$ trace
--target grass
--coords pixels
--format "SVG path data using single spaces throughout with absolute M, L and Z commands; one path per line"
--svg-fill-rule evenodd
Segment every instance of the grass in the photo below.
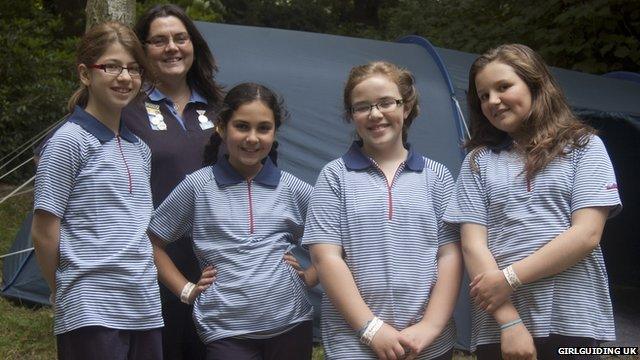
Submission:
M 11 302 L 4 298 L 0 298 L 0 349 L 0 359 L 56 359 L 55 341 L 52 333 L 53 323 L 53 314 L 51 309 L 47 307 L 34 308 Z M 27 193 L 10 198 L 0 205 L 0 218 L 2 222 L 0 228 L 0 254 L 7 253 L 22 222 L 32 207 L 32 193 Z M 1 198 L 9 191 L 5 189 L 0 189 Z
M 13 360 L 25 360 L 56 359 L 55 339 L 52 332 L 53 324 L 53 314 L 50 307 L 32 308 L 0 298 L 0 348 L 0 359 Z M 23 220 L 32 207 L 32 193 L 28 193 L 11 198 L 0 206 L 0 218 L 2 222 L 0 228 L 0 254 L 7 253 Z M 320 360 L 324 359 L 322 346 L 316 346 L 313 352 L 312 360 Z M 474 360 L 475 356 L 458 352 L 454 353 L 454 360 Z M 611 357 L 608 359 L 640 360 L 640 357 L 621 356 L 619 357 Z M 0 198 L 9 192 L 5 189 L 0 189 Z

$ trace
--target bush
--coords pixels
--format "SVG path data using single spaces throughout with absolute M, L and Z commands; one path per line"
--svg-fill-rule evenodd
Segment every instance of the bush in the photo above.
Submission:
M 0 158 L 3 158 L 17 148 L 28 143 L 30 139 L 66 114 L 66 101 L 75 87 L 77 77 L 74 68 L 74 54 L 77 38 L 64 35 L 62 20 L 44 9 L 41 1 L 31 0 L 25 0 L 18 2 L 0 2 L 0 45 L 3 50 L 0 54 L 0 114 Z M 33 175 L 33 168 L 23 167 L 21 171 L 1 180 L 5 182 L 18 183 L 27 179 Z M 15 161 L 0 170 L 1 175 L 29 157 L 33 152 L 29 149 Z M 0 166 L 6 163 L 6 159 L 0 162 Z

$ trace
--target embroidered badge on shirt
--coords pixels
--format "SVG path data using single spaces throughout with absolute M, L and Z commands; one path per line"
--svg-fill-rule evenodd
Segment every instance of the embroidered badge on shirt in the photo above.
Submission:
M 164 122 L 164 118 L 160 110 L 160 105 L 147 102 L 145 102 L 145 106 L 148 116 L 152 130 L 163 131 L 167 129 L 166 123 Z
M 202 130 L 206 130 L 212 128 L 214 125 L 212 121 L 208 119 L 208 118 L 205 114 L 206 110 L 197 110 L 195 111 L 199 114 L 198 118 L 199 124 Z
M 607 185 L 606 183 L 605 189 L 608 190 L 613 190 L 618 188 L 617 185 L 617 183 L 608 183 Z

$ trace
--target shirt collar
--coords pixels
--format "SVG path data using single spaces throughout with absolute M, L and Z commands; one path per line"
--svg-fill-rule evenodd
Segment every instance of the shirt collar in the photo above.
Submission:
M 364 170 L 374 165 L 373 161 L 366 155 L 362 151 L 362 141 L 354 141 L 348 151 L 342 157 L 343 160 L 347 168 L 351 170 Z M 410 144 L 407 144 L 408 155 L 405 164 L 405 168 L 418 172 L 422 171 L 424 167 L 424 162 L 421 156 L 414 151 Z
M 154 102 L 172 101 L 156 87 L 148 94 L 149 99 Z M 190 97 L 188 102 L 198 102 L 208 104 L 208 101 L 196 90 L 192 88 Z
M 246 180 L 246 179 L 235 170 L 229 162 L 227 156 L 220 156 L 217 160 L 213 167 L 213 171 L 217 184 L 222 187 L 237 184 Z M 263 166 L 256 176 L 252 179 L 254 181 L 270 187 L 276 187 L 279 183 L 281 176 L 281 172 L 268 156 L 263 162 Z
M 97 138 L 102 143 L 106 143 L 115 137 L 115 133 L 100 121 L 79 106 L 75 106 L 74 110 L 68 121 L 77 124 Z M 120 137 L 129 142 L 136 143 L 140 140 L 125 126 L 124 121 L 120 121 L 119 128 L 119 133 Z

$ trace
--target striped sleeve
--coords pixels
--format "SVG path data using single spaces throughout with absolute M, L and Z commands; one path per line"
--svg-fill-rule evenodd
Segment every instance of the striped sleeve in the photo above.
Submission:
M 443 219 L 444 212 L 452 196 L 454 189 L 454 181 L 449 171 L 445 166 L 436 163 L 433 167 L 436 172 L 438 181 L 436 182 L 434 192 L 434 208 L 436 217 L 438 221 L 438 247 L 453 242 L 460 241 L 460 238 L 458 234 L 458 227 L 452 224 L 446 223 Z
M 488 205 L 485 190 L 480 173 L 472 170 L 469 164 L 471 153 L 466 156 L 463 163 L 450 200 L 448 204 L 443 218 L 445 222 L 452 223 L 475 223 L 481 225 L 487 226 L 487 209 Z M 485 150 L 481 150 L 474 161 L 480 162 Z
M 313 189 L 311 185 L 291 175 L 292 180 L 290 185 L 291 187 L 293 198 L 297 210 L 296 212 L 300 217 L 297 221 L 298 226 L 292 231 L 293 239 L 294 243 L 299 245 L 301 241 L 304 231 L 304 224 L 306 219 L 309 202 Z
M 615 175 L 611 162 L 605 147 L 600 137 L 593 135 L 589 142 L 584 148 L 578 150 L 573 158 L 574 174 L 571 202 L 571 211 L 573 212 L 582 208 L 604 206 L 612 206 L 610 213 L 610 218 L 618 214 L 622 207 Z
M 337 166 L 340 159 L 337 159 L 325 166 L 320 173 L 317 181 L 312 193 L 307 212 L 304 237 L 302 242 L 304 246 L 317 243 L 324 243 L 342 246 L 341 219 L 343 211 L 342 200 L 342 194 L 339 171 Z
M 83 166 L 88 152 L 82 132 L 71 131 L 75 124 L 66 124 L 46 144 L 37 168 L 35 183 L 34 202 L 34 208 L 49 212 L 58 217 L 62 218 L 66 210 L 69 198 L 75 186 L 76 178 Z
M 152 155 L 151 151 L 149 147 L 142 139 L 138 138 L 139 140 L 139 148 L 142 156 L 145 173 L 147 174 L 148 179 L 152 178 L 151 177 L 151 165 Z
M 176 187 L 155 211 L 150 223 L 149 230 L 150 231 L 166 242 L 172 242 L 192 232 L 196 192 L 196 184 L 193 180 L 198 171 L 195 174 L 189 175 L 181 182 Z

